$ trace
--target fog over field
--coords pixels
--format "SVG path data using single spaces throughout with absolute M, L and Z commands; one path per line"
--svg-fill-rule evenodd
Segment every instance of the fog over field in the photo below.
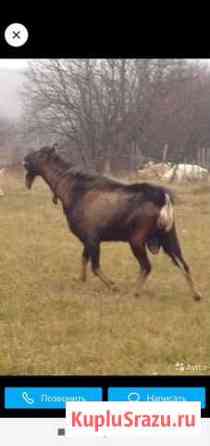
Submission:
M 0 64 L 0 117 L 5 117 L 11 119 L 18 118 L 22 114 L 22 110 L 21 99 L 19 92 L 21 88 L 24 81 L 24 71 L 20 69 L 13 70 L 4 68 L 2 69 Z

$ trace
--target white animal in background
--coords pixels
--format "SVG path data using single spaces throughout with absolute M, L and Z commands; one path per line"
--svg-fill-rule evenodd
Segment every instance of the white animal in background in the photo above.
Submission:
M 166 172 L 168 172 L 171 167 L 171 163 L 154 163 L 153 161 L 149 161 L 144 167 L 143 169 L 139 169 L 139 171 L 138 171 L 140 175 L 147 175 L 152 177 L 153 176 L 158 178 L 161 179 Z
M 171 168 L 164 174 L 162 178 L 169 181 L 174 177 L 174 181 L 181 182 L 185 180 L 189 181 L 196 180 L 207 180 L 208 176 L 208 170 L 198 165 L 184 164 L 177 164 L 179 165 L 175 165 Z

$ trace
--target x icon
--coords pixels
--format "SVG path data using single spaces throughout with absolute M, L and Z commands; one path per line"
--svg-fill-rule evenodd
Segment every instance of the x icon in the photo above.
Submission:
M 15 32 L 17 31 L 13 31 L 13 39 L 17 38 L 20 39 L 20 31 Z
M 4 35 L 5 39 L 8 44 L 9 45 L 13 47 L 17 47 L 17 48 L 22 46 L 27 42 L 29 34 L 27 29 L 23 24 L 19 23 L 11 23 L 5 30 Z

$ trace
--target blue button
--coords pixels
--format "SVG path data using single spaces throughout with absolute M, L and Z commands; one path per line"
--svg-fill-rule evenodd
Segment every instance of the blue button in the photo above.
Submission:
M 151 402 L 166 401 L 201 401 L 201 407 L 203 410 L 206 406 L 206 392 L 205 388 L 194 388 L 175 387 L 155 388 L 142 388 L 138 387 L 132 388 L 109 388 L 108 395 L 109 401 L 147 401 Z
M 80 387 L 76 388 L 75 387 L 65 388 L 47 388 L 43 387 L 39 388 L 30 387 L 5 388 L 5 408 L 8 409 L 65 409 L 65 405 L 67 401 L 102 401 L 102 388 L 84 388 Z

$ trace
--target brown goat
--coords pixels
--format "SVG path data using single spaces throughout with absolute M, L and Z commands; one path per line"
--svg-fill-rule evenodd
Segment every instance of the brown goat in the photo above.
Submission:
M 143 285 L 151 270 L 151 266 L 146 249 L 146 244 L 153 254 L 158 253 L 161 246 L 177 266 L 184 269 L 185 276 L 195 299 L 199 300 L 201 296 L 195 288 L 188 265 L 184 261 L 176 234 L 173 209 L 170 192 L 165 188 L 146 183 L 127 185 L 98 175 L 89 175 L 71 168 L 58 154 L 54 147 L 44 147 L 39 150 L 28 155 L 24 158 L 24 164 L 26 171 L 26 186 L 30 189 L 36 176 L 41 176 L 47 183 L 54 194 L 53 201 L 61 200 L 70 230 L 80 239 L 84 246 L 82 257 L 82 270 L 81 279 L 85 282 L 87 264 L 90 258 L 93 272 L 108 286 L 114 285 L 103 273 L 100 267 L 100 243 L 106 241 L 119 241 L 128 242 L 134 255 L 139 263 L 141 270 L 141 280 L 139 285 Z

